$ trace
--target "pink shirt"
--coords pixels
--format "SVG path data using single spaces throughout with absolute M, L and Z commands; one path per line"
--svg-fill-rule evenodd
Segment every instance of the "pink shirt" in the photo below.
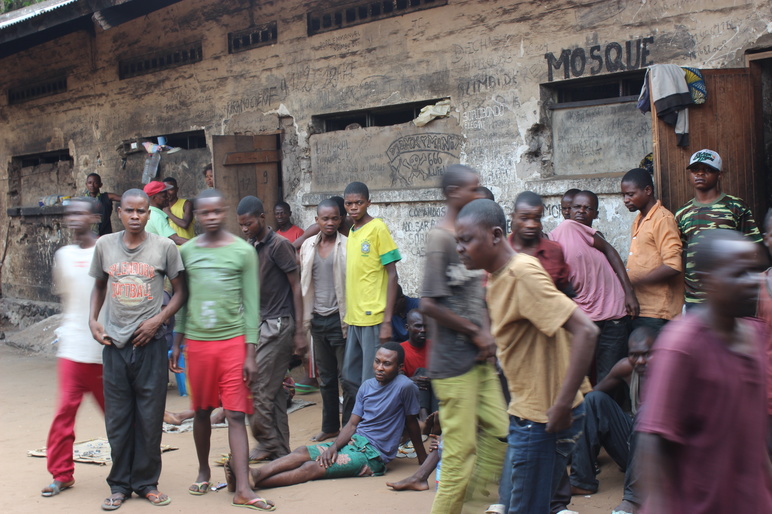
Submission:
M 566 262 L 569 266 L 569 278 L 577 294 L 573 301 L 594 321 L 618 319 L 626 315 L 623 289 L 619 280 L 604 254 L 593 246 L 594 236 L 597 230 L 572 220 L 564 220 L 550 234 L 551 239 L 558 242 L 562 246 Z

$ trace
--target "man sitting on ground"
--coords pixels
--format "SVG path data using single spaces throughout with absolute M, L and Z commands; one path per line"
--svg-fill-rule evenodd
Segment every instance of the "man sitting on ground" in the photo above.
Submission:
M 424 462 L 426 454 L 421 438 L 417 416 L 419 409 L 417 388 L 410 379 L 399 373 L 403 365 L 404 351 L 398 343 L 386 342 L 380 346 L 375 355 L 373 366 L 375 377 L 364 381 L 358 391 L 353 412 L 348 423 L 334 441 L 310 446 L 301 446 L 288 455 L 251 470 L 254 487 L 264 488 L 294 485 L 317 479 L 384 475 L 386 464 L 395 458 L 403 431 L 406 429 L 414 446 L 420 463 Z
M 428 347 L 426 337 L 426 325 L 422 314 L 416 308 L 407 313 L 407 340 L 401 343 L 405 355 L 403 371 L 406 376 L 412 379 L 419 389 L 419 401 L 421 408 L 419 419 L 425 420 L 429 413 L 437 411 L 438 407 L 438 402 L 432 391 L 427 369 L 427 359 Z
M 623 411 L 610 395 L 621 383 L 628 383 L 633 417 L 640 409 L 641 394 L 650 352 L 658 331 L 654 327 L 642 326 L 632 332 L 628 341 L 629 349 L 628 357 L 620 360 L 609 373 L 585 398 L 585 406 L 586 412 L 584 433 L 578 440 L 571 467 L 571 490 L 574 495 L 587 495 L 596 493 L 598 489 L 598 481 L 595 476 L 598 454 L 602 446 L 621 469 L 625 470 L 624 493 L 622 502 L 611 512 L 615 514 L 635 514 L 641 503 L 641 494 L 637 486 L 639 474 L 634 463 L 635 439 L 633 429 L 635 419 Z

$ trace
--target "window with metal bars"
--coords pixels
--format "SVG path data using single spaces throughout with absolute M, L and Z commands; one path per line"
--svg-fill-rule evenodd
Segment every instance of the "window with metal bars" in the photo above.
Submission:
M 163 70 L 200 62 L 203 58 L 202 51 L 202 41 L 197 41 L 192 43 L 147 54 L 119 61 L 119 76 L 120 80 L 152 73 Z
M 447 0 L 382 0 L 378 1 L 370 1 L 358 2 L 334 8 L 307 12 L 307 30 L 308 36 L 379 20 L 435 7 L 447 5 Z

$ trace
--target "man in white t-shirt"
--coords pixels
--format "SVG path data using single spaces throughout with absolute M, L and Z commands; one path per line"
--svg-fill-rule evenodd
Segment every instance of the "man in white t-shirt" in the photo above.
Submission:
M 49 432 L 47 444 L 47 468 L 53 477 L 53 482 L 41 491 L 42 496 L 51 497 L 72 486 L 74 482 L 73 442 L 75 438 L 74 429 L 76 414 L 86 391 L 93 395 L 100 408 L 104 411 L 104 401 L 102 379 L 102 346 L 93 339 L 89 326 L 89 300 L 94 280 L 89 274 L 97 235 L 91 231 L 91 225 L 99 223 L 99 202 L 90 198 L 76 198 L 66 208 L 65 220 L 67 228 L 71 230 L 76 243 L 60 248 L 54 256 L 54 293 L 61 295 L 63 307 L 63 323 L 56 331 L 58 338 L 58 406 Z

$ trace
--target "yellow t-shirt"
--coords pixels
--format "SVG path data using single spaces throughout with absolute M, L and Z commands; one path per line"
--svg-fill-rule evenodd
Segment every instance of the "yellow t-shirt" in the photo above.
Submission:
M 181 227 L 169 219 L 169 224 L 179 236 L 187 239 L 191 239 L 195 237 L 194 223 L 192 220 L 187 229 Z M 178 218 L 182 219 L 184 215 L 184 205 L 187 200 L 178 197 L 178 200 L 172 205 L 170 207 L 171 212 Z
M 509 414 L 540 423 L 548 422 L 547 411 L 555 401 L 567 371 L 570 355 L 570 334 L 562 327 L 577 307 L 575 303 L 556 288 L 552 280 L 537 259 L 518 252 L 504 268 L 490 276 L 487 288 L 487 296 L 492 332 L 498 348 L 497 354 L 508 383 L 511 399 L 508 409 Z M 578 406 L 583 400 L 582 394 L 577 391 L 572 407 Z
M 380 219 L 375 218 L 357 230 L 352 227 L 347 240 L 346 281 L 346 308 L 345 323 L 354 326 L 373 326 L 382 323 L 386 304 L 388 279 L 385 268 L 387 264 L 401 260 L 401 256 L 384 222 Z

